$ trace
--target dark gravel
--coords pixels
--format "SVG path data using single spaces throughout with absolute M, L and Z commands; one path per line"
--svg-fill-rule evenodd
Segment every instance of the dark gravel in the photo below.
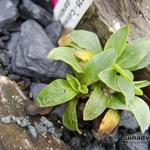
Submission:
M 21 3 L 20 8 L 22 16 L 28 19 L 28 18 L 33 19 L 37 21 L 41 24 L 46 26 L 46 25 L 50 24 L 53 20 L 53 18 L 52 14 L 47 11 L 39 5 L 35 3 L 30 0 L 22 0 L 22 5 Z
M 123 111 L 121 115 L 120 126 L 125 128 L 128 129 L 136 130 L 139 126 L 135 118 L 132 114 L 133 113 L 131 113 L 128 111 Z
M 8 25 L 14 21 L 15 21 L 19 14 L 17 8 L 18 1 L 16 0 L 1 0 L 0 3 L 0 28 L 1 28 Z

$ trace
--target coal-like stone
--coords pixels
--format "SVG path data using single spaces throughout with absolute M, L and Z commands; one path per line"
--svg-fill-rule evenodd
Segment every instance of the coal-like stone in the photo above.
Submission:
M 5 45 L 4 40 L 3 42 L 1 38 L 0 41 L 0 48 L 5 48 Z
M 121 119 L 119 125 L 120 126 L 121 126 L 127 129 L 136 130 L 139 126 L 135 118 L 131 112 L 127 111 L 123 111 L 121 115 Z
M 53 17 L 52 19 L 52 14 L 51 14 L 45 10 L 45 9 L 31 1 L 32 0 L 23 0 L 22 3 L 22 5 L 20 7 L 22 14 L 26 17 L 32 19 L 34 19 L 40 23 L 44 25 L 47 25 L 52 21 Z
M 58 121 L 56 120 L 61 119 L 67 105 L 66 103 L 61 105 L 60 105 L 54 108 L 50 114 L 50 116 L 53 121 Z
M 18 2 L 15 0 L 0 0 L 0 28 L 4 27 L 4 26 L 8 25 L 14 21 L 14 19 L 15 21 L 18 15 L 17 6 Z
M 1 65 L 5 67 L 8 66 L 9 62 L 9 54 L 8 56 L 7 52 L 2 52 L 4 53 L 0 53 L 0 63 L 3 64 Z
M 41 91 L 41 90 L 47 86 L 47 84 L 41 83 L 32 83 L 30 87 L 30 92 L 32 95 L 34 100 L 35 100 Z
M 51 60 L 48 59 L 47 56 L 50 50 L 54 48 L 54 46 L 47 36 L 45 32 L 40 25 L 36 22 L 32 20 L 27 20 L 29 21 L 24 22 L 21 27 L 21 31 L 15 54 L 12 59 L 12 63 L 13 71 L 21 74 L 38 78 L 46 77 L 49 78 L 51 77 L 56 78 L 61 78 L 65 77 L 66 73 L 70 72 L 70 68 L 65 64 L 59 61 L 55 61 Z
M 52 0 L 41 0 L 43 1 L 39 0 L 32 0 L 33 2 L 39 5 L 43 8 L 47 10 L 49 12 L 53 14 L 53 9 L 50 4 L 50 1 Z
M 139 133 L 135 133 L 133 134 L 127 135 L 123 137 L 122 138 L 118 144 L 117 145 L 117 149 L 120 150 L 149 150 L 150 137 L 149 135 L 145 133 L 146 134 Z
M 39 74 L 37 74 L 34 72 L 28 69 L 26 66 L 23 54 L 23 51 L 20 51 L 19 46 L 18 44 L 17 47 L 15 50 L 15 52 L 13 56 L 12 54 L 11 64 L 13 71 L 13 72 L 23 75 L 35 77 L 39 77 Z
M 21 35 L 19 43 L 20 49 L 18 50 L 21 50 L 22 49 L 24 53 L 23 54 L 25 61 L 26 65 L 27 63 L 27 68 L 31 70 L 36 72 L 40 72 L 42 74 L 47 74 L 48 72 L 48 70 L 51 64 L 48 62 L 50 62 L 47 57 L 48 54 L 50 50 L 54 48 L 54 46 L 48 38 L 41 26 L 39 24 L 32 20 L 29 20 L 22 24 L 21 29 Z
M 7 76 L 12 80 L 20 81 L 19 80 L 21 79 L 21 75 L 17 74 L 14 74 L 12 73 Z
M 48 36 L 55 46 L 56 45 L 58 44 L 58 41 L 62 33 L 63 29 L 63 28 L 62 24 L 58 21 L 55 21 L 53 22 L 47 26 L 45 30 Z
M 105 150 L 105 148 L 100 145 L 90 144 L 92 145 L 88 145 L 86 148 L 85 146 L 85 150 Z M 112 150 L 112 149 L 111 148 L 111 150 Z
M 81 149 L 81 141 L 80 137 L 76 136 L 77 137 L 72 137 L 74 138 L 70 139 L 70 144 L 75 150 L 80 149 Z
M 101 142 L 105 145 L 108 146 L 109 144 L 109 146 L 114 144 L 118 142 L 119 138 L 119 134 L 120 133 L 116 132 L 112 135 L 107 135 L 103 138 Z
M 9 51 L 10 56 L 16 55 L 15 54 L 15 52 L 19 38 L 20 33 L 18 32 L 13 32 L 11 35 L 10 39 L 7 43 L 7 48 Z

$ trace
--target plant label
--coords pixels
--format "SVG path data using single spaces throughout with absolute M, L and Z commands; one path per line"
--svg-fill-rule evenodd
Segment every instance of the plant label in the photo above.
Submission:
M 66 28 L 70 28 L 74 29 L 77 25 L 83 16 L 90 6 L 92 4 L 93 0 L 59 0 L 57 4 L 54 9 L 54 16 L 56 20 L 60 20 L 60 21 L 64 26 Z

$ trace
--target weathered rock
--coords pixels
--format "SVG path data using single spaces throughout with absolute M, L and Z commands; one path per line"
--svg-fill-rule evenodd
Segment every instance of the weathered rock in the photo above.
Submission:
M 12 59 L 12 63 L 13 71 L 24 75 L 31 76 L 38 78 L 47 77 L 47 78 L 52 77 L 61 77 L 59 78 L 65 77 L 65 74 L 70 71 L 69 66 L 59 61 L 53 61 L 48 59 L 47 56 L 49 52 L 54 46 L 51 42 L 42 28 L 39 24 L 32 20 L 27 20 L 29 21 L 24 22 L 21 27 L 21 31 L 15 54 L 15 55 Z
M 149 150 L 150 135 L 149 137 L 149 135 L 145 133 L 146 134 L 139 133 L 135 133 L 133 134 L 127 135 L 124 137 L 122 137 L 122 139 L 118 144 L 118 150 Z
M 16 55 L 15 54 L 15 52 L 19 38 L 19 34 L 20 36 L 19 32 L 13 32 L 11 35 L 11 37 L 9 41 L 7 43 L 7 47 L 9 51 L 10 56 Z
M 58 41 L 62 33 L 63 29 L 63 27 L 61 23 L 57 21 L 55 21 L 53 22 L 47 26 L 45 30 L 48 36 L 54 45 L 58 45 Z
M 121 114 L 121 119 L 119 125 L 119 126 L 126 127 L 124 128 L 129 129 L 136 130 L 139 126 L 135 118 L 132 114 L 133 113 L 131 113 L 128 111 L 123 111 Z
M 34 100 L 35 100 L 41 91 L 41 90 L 47 86 L 47 84 L 41 83 L 32 83 L 30 87 L 30 92 L 32 95 Z
M 17 6 L 17 1 L 11 0 L 1 0 L 0 3 L 0 28 L 4 27 L 4 26 L 8 25 L 14 21 L 14 19 L 15 21 L 18 15 Z
M 52 19 L 52 14 L 51 14 L 45 10 L 45 9 L 38 5 L 34 3 L 30 0 L 23 0 L 22 3 L 22 5 L 20 7 L 22 14 L 26 17 L 32 19 L 34 19 L 40 23 L 44 25 L 47 25 L 52 21 L 53 17 Z
M 41 149 L 45 150 L 52 149 L 56 149 L 60 150 L 65 149 L 65 150 L 69 149 L 69 147 L 65 145 L 62 141 L 57 138 L 50 135 L 49 135 L 46 137 L 45 138 L 39 135 L 37 139 L 33 143 L 33 141 L 26 130 L 13 123 L 14 124 L 5 124 L 0 122 L 0 149 L 3 150 L 7 149 L 8 150 L 18 150 L 22 149 L 35 150 L 41 150 Z M 13 82 L 11 81 L 7 78 L 3 76 L 0 76 L 0 118 L 7 116 L 18 116 L 22 117 L 25 116 L 23 109 L 24 105 L 27 101 L 29 101 L 19 89 L 17 85 Z M 5 120 L 6 122 L 6 117 Z
M 123 0 L 125 1 L 119 0 L 104 0 L 106 1 L 100 0 L 94 0 L 93 4 L 83 18 L 78 26 L 78 28 L 82 28 L 94 31 L 98 34 L 102 42 L 104 44 L 109 37 L 111 33 L 109 28 L 116 28 L 125 24 L 130 24 L 132 29 L 132 31 L 130 35 L 130 39 L 136 39 L 140 37 L 149 37 L 150 35 L 150 31 L 149 33 L 150 27 L 150 22 L 149 24 L 150 19 L 149 15 L 150 5 L 150 1 L 148 0 L 131 0 L 133 1 L 127 0 Z

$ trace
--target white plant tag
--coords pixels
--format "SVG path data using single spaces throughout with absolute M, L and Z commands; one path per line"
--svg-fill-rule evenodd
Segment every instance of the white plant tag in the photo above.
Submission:
M 74 29 L 77 25 L 87 10 L 90 6 L 92 4 L 93 0 L 59 0 L 54 10 L 54 16 L 56 20 L 60 20 L 62 24 L 63 24 L 65 28 L 70 28 Z

